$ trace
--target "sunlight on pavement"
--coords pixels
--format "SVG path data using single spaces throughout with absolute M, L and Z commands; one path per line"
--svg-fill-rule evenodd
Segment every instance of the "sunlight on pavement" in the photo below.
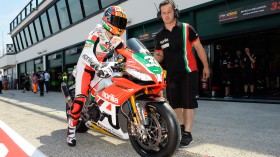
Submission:
M 65 111 L 60 111 L 46 107 L 43 107 L 32 103 L 24 102 L 7 98 L 2 97 L 1 99 L 8 102 L 15 104 L 16 104 L 23 107 L 31 110 L 34 112 L 38 113 L 42 113 L 45 115 L 50 115 L 61 118 L 65 118 L 66 120 Z M 126 141 L 116 138 L 118 137 L 113 137 L 102 134 L 92 130 L 89 130 L 88 133 L 93 135 L 96 136 L 102 136 L 101 139 L 105 141 L 109 142 L 115 145 L 123 144 L 127 142 Z
M 32 110 L 37 113 L 42 113 L 42 112 L 47 115 L 50 115 L 55 116 L 61 118 L 65 118 L 65 111 L 59 111 L 51 108 L 45 107 L 31 103 L 25 102 L 20 101 L 8 98 L 6 98 L 2 97 L 1 99 L 10 103 L 16 104 L 17 106 L 21 106 L 28 109 Z
M 269 155 L 261 154 L 259 153 L 246 150 L 237 149 L 235 148 L 218 145 L 212 144 L 202 144 L 198 146 L 191 146 L 191 147 L 186 149 L 188 152 L 200 154 L 204 154 L 205 156 L 205 157 L 209 156 L 218 157 L 233 156 L 240 157 L 244 156 L 261 157 L 274 157 Z

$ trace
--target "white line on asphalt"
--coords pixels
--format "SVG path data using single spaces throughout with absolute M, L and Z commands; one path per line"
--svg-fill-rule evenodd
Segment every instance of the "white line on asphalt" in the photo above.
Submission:
M 13 130 L 2 121 L 0 119 L 0 127 L 20 148 L 27 154 L 31 157 L 33 156 L 34 157 L 46 157 L 46 155 L 45 155 L 41 152 L 35 147 L 28 142 Z

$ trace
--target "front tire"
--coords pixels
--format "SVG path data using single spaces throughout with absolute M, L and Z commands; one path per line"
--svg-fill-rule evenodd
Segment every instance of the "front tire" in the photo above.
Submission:
M 168 103 L 160 102 L 151 102 L 153 103 L 148 103 L 146 108 L 148 113 L 148 124 L 145 128 L 148 134 L 148 138 L 144 140 L 142 138 L 130 135 L 129 138 L 132 145 L 136 152 L 143 157 L 163 157 L 172 156 L 179 147 L 180 139 L 180 128 L 179 123 L 177 117 L 175 113 Z

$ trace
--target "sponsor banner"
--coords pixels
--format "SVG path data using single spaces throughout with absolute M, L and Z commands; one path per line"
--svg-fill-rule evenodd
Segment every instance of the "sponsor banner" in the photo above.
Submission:
M 72 55 L 77 53 L 78 51 L 77 52 L 77 47 L 73 48 L 65 50 L 65 54 L 68 55 Z
M 158 32 L 148 32 L 150 33 L 146 33 L 139 36 L 138 39 L 142 41 L 153 40 L 157 33 Z
M 248 19 L 263 16 L 278 13 L 280 12 L 280 0 L 269 0 L 271 1 L 267 1 L 259 3 L 258 3 L 244 7 L 239 8 L 230 10 L 228 11 L 222 12 L 218 14 L 218 22 L 221 24 Z

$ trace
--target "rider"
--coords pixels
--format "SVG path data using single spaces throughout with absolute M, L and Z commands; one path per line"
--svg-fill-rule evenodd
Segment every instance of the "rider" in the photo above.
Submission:
M 88 96 L 89 87 L 90 83 L 94 76 L 96 71 L 98 77 L 107 78 L 111 76 L 113 72 L 110 66 L 101 63 L 109 52 L 121 48 L 125 45 L 123 41 L 120 37 L 124 32 L 126 27 L 127 21 L 126 13 L 121 7 L 117 6 L 110 6 L 104 10 L 102 20 L 102 24 L 97 24 L 94 30 L 89 33 L 82 52 L 79 58 L 77 65 L 76 83 L 75 96 L 71 109 L 68 123 L 67 142 L 69 146 L 76 146 L 76 138 L 75 136 L 76 126 L 81 113 L 82 108 Z

